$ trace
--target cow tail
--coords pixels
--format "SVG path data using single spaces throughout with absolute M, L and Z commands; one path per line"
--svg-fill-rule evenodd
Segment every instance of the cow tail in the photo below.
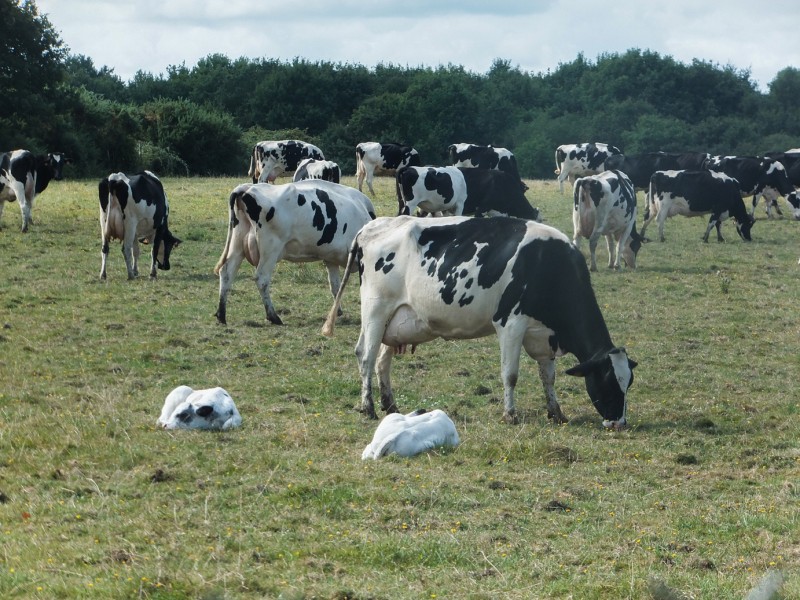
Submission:
M 346 285 L 354 266 L 354 262 L 359 249 L 358 240 L 357 235 L 352 243 L 344 273 L 332 307 L 329 312 L 321 331 L 322 335 L 326 337 L 332 337 L 334 332 L 335 323 L 339 310 Z
M 653 195 L 653 181 L 651 176 L 645 200 L 645 208 L 643 216 L 643 222 L 646 224 L 650 217 L 650 212 Z
M 230 208 L 230 216 L 228 226 L 228 230 L 225 245 L 221 256 L 218 262 L 214 268 L 214 274 L 218 275 L 223 266 L 226 264 L 233 234 L 235 215 L 235 207 L 236 197 L 234 193 L 231 193 L 229 200 Z
M 356 172 L 356 177 L 362 174 L 366 177 L 366 170 L 364 166 L 361 151 L 360 145 L 356 147 L 356 163 L 357 167 Z
M 248 177 L 253 178 L 255 175 L 255 166 L 256 148 L 254 147 L 253 151 L 250 158 L 250 165 L 248 171 Z

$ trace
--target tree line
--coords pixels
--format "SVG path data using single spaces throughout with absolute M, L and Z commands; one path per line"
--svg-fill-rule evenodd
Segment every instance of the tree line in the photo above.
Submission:
M 295 138 L 315 143 L 348 174 L 355 171 L 355 145 L 362 141 L 394 141 L 412 144 L 420 153 L 424 164 L 445 164 L 448 144 L 466 142 L 507 147 L 515 153 L 522 177 L 552 178 L 557 145 L 597 140 L 615 145 L 627 153 L 694 150 L 722 154 L 753 154 L 800 147 L 800 69 L 789 67 L 780 71 L 762 94 L 748 71 L 695 59 L 689 65 L 648 50 L 633 49 L 587 59 L 583 54 L 545 73 L 526 73 L 505 60 L 497 59 L 485 74 L 476 74 L 459 66 L 411 67 L 383 64 L 370 68 L 357 64 L 320 61 L 237 58 L 212 53 L 193 66 L 175 65 L 158 75 L 140 71 L 126 83 L 107 66 L 97 67 L 87 56 L 71 54 L 33 0 L 0 0 L 0 80 L 6 99 L 0 106 L 0 149 L 25 148 L 40 152 L 60 150 L 73 158 L 72 175 L 89 177 L 148 168 L 162 175 L 245 175 L 252 145 L 259 140 Z

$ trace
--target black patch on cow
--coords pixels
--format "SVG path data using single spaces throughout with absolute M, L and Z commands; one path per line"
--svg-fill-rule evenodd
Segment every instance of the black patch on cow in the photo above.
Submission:
M 316 195 L 321 205 L 312 201 L 311 205 L 314 212 L 313 222 L 313 226 L 323 233 L 317 242 L 317 246 L 321 246 L 332 242 L 338 228 L 337 209 L 335 204 L 331 199 L 328 193 L 322 190 L 316 189 Z
M 248 192 L 244 192 L 239 198 L 244 205 L 247 213 L 252 222 L 257 223 L 259 222 L 259 218 L 262 209 L 257 200 L 253 195 Z
M 302 194 L 298 194 L 298 196 L 297 200 L 298 206 L 304 206 L 306 202 L 306 199 L 304 195 Z
M 391 253 L 384 258 L 383 257 L 378 260 L 375 265 L 375 271 L 383 271 L 384 274 L 388 274 L 394 267 L 392 261 L 396 253 Z
M 434 191 L 445 200 L 445 204 L 449 203 L 453 200 L 454 192 L 452 179 L 450 173 L 442 173 L 430 167 L 426 173 L 424 180 L 424 185 L 427 190 Z
M 265 217 L 265 221 L 268 222 L 274 217 L 275 211 L 275 207 L 273 206 L 271 207 L 270 207 Z

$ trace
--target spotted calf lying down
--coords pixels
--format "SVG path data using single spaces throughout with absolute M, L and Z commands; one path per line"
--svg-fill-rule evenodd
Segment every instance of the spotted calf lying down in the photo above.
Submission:
M 193 390 L 190 386 L 183 385 L 172 390 L 166 399 L 157 423 L 165 429 L 184 429 L 227 430 L 240 426 L 242 419 L 231 397 L 226 390 L 220 387 L 200 390 Z
M 453 422 L 443 411 L 438 409 L 428 412 L 421 409 L 405 415 L 394 413 L 387 415 L 380 423 L 376 430 L 371 443 L 367 445 L 362 454 L 362 460 L 375 459 L 391 454 L 395 454 L 405 457 L 410 457 L 437 447 L 456 447 L 460 442 L 459 437 Z

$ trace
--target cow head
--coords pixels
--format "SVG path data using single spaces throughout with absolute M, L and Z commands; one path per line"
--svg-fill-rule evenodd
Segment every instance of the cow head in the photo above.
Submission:
M 72 162 L 70 158 L 68 158 L 61 153 L 49 153 L 46 158 L 45 163 L 52 170 L 53 174 L 52 179 L 59 181 L 63 179 L 63 167 L 68 163 Z
M 800 220 L 800 196 L 798 195 L 798 191 L 793 191 L 787 195 L 786 199 L 792 207 L 793 211 L 793 216 L 795 220 Z
M 157 248 L 156 259 L 158 269 L 163 270 L 170 270 L 170 262 L 169 262 L 171 251 L 183 242 L 172 234 L 168 227 L 164 227 L 164 230 L 160 237 L 160 243 Z
M 636 230 L 634 224 L 634 227 L 631 231 L 628 241 L 624 250 L 622 256 L 628 268 L 635 269 L 636 267 L 636 260 L 638 253 L 642 246 L 644 239 Z
M 745 241 L 752 241 L 751 234 L 751 229 L 755 221 L 754 216 L 747 214 L 740 220 L 739 218 L 735 219 L 735 223 L 737 232 L 741 238 Z
M 625 348 L 615 348 L 602 355 L 585 361 L 565 372 L 570 375 L 584 377 L 587 391 L 595 407 L 603 418 L 603 425 L 608 428 L 619 430 L 626 426 L 627 392 L 634 380 L 633 369 L 638 363 L 628 358 Z

